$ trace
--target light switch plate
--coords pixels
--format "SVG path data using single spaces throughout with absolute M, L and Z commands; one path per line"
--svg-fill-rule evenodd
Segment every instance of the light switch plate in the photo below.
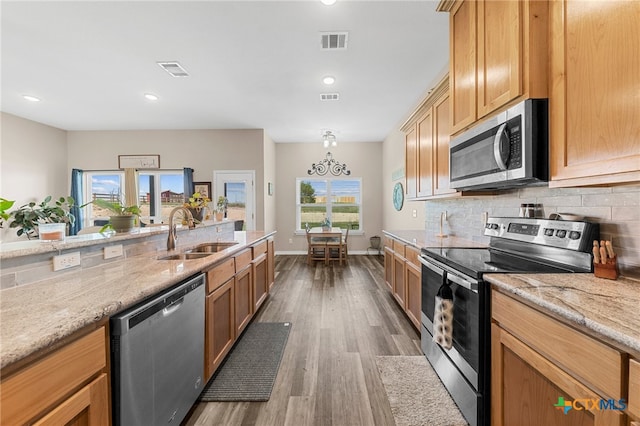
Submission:
M 53 270 L 57 271 L 66 269 L 80 265 L 80 252 L 72 252 L 53 257 Z
M 123 254 L 123 246 L 120 244 L 116 245 L 115 245 L 104 247 L 104 260 L 122 256 Z

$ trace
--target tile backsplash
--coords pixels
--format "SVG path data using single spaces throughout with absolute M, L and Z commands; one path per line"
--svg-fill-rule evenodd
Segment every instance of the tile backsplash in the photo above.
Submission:
M 618 257 L 621 275 L 634 278 L 640 278 L 640 185 L 630 185 L 602 188 L 564 188 L 532 187 L 502 192 L 498 195 L 492 195 L 477 197 L 466 197 L 449 200 L 431 200 L 426 203 L 426 231 L 439 233 L 441 212 L 447 211 L 447 219 L 442 229 L 447 234 L 482 242 L 488 242 L 488 238 L 483 236 L 483 213 L 487 212 L 489 216 L 506 217 L 518 216 L 520 204 L 527 203 L 535 204 L 537 217 L 548 217 L 553 213 L 571 213 L 584 216 L 586 221 L 600 223 L 601 239 L 611 240 Z

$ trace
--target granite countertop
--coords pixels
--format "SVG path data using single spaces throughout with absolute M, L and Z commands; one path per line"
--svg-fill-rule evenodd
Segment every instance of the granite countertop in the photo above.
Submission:
M 454 236 L 448 236 L 444 238 L 437 237 L 433 232 L 422 230 L 383 230 L 384 234 L 410 245 L 418 249 L 427 248 L 450 248 L 454 247 L 467 248 L 483 248 L 487 246 L 486 244 Z
M 275 232 L 248 231 L 235 233 L 235 239 L 240 243 L 222 251 L 203 258 L 192 260 L 157 260 L 157 253 L 137 256 L 75 272 L 71 272 L 35 283 L 2 290 L 0 294 L 0 367 L 4 367 L 51 345 L 88 325 L 98 322 L 190 277 L 250 245 L 274 234 Z
M 621 277 L 615 280 L 597 278 L 592 274 L 485 274 L 483 278 L 505 293 L 510 293 L 574 324 L 593 332 L 594 336 L 619 345 L 622 349 L 634 351 L 636 356 L 640 356 L 640 316 L 637 312 L 640 308 L 640 281 Z

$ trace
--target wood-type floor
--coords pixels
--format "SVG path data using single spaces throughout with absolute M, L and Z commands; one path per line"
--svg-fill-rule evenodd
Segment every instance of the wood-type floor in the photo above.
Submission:
M 384 269 L 381 256 L 350 256 L 346 265 L 341 266 L 335 262 L 326 267 L 322 262 L 307 266 L 306 256 L 275 256 L 276 283 L 269 297 L 253 320 L 263 322 L 292 322 L 292 329 L 269 402 L 219 402 L 197 404 L 185 425 L 326 425 L 347 426 L 394 425 L 388 400 L 375 363 L 375 357 L 381 355 L 421 355 L 418 334 L 391 295 L 384 282 Z

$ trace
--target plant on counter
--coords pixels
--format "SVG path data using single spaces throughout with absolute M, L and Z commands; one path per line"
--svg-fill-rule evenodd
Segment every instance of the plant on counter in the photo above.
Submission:
M 204 219 L 207 219 L 210 215 L 204 216 L 204 210 L 209 209 L 208 204 L 211 201 L 208 197 L 204 196 L 199 192 L 196 192 L 182 205 L 190 210 L 195 220 L 200 222 Z
M 134 227 L 136 221 L 141 213 L 140 207 L 137 205 L 125 206 L 117 202 L 111 202 L 101 199 L 94 199 L 94 200 L 80 207 L 83 207 L 89 204 L 93 204 L 112 213 L 110 216 L 110 221 L 99 230 L 102 233 L 108 230 L 113 230 L 117 232 L 127 232 Z
M 216 208 L 216 220 L 219 221 L 223 220 L 225 212 L 226 212 L 228 204 L 228 199 L 224 196 L 219 196 L 217 201 Z
M 11 228 L 17 228 L 17 236 L 26 235 L 28 239 L 34 238 L 38 237 L 38 225 L 45 223 L 66 223 L 67 225 L 75 223 L 75 216 L 69 211 L 75 204 L 75 200 L 71 197 L 61 197 L 55 200 L 55 203 L 51 206 L 52 196 L 47 196 L 41 203 L 31 202 L 20 207 L 9 214 L 12 219 L 9 226 Z
M 6 220 L 7 222 L 10 217 L 10 212 L 7 211 L 14 205 L 15 201 L 11 200 L 7 200 L 3 198 L 0 197 L 0 228 L 3 228 L 4 223 Z

